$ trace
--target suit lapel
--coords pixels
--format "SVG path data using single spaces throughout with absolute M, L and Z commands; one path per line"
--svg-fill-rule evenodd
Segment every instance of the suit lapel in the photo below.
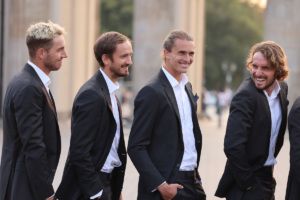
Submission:
M 46 98 L 48 104 L 51 109 L 55 115 L 56 119 L 57 118 L 56 107 L 55 109 L 54 99 L 52 100 L 48 92 L 43 83 L 36 72 L 35 71 L 29 64 L 26 64 L 24 68 L 24 70 L 28 72 L 30 74 L 31 74 L 34 79 L 36 79 L 40 86 Z
M 279 132 L 279 135 L 282 131 L 284 134 L 285 130 L 287 117 L 287 106 L 288 104 L 286 96 L 287 96 L 286 94 L 285 87 L 284 89 L 282 85 L 279 93 L 280 107 L 281 105 L 282 119 L 281 124 Z
M 185 91 L 187 92 L 189 99 L 190 102 L 192 106 L 191 109 L 192 107 L 192 112 L 196 112 L 197 108 L 197 97 L 198 99 L 197 94 L 195 97 L 192 91 L 191 84 L 189 83 L 187 83 L 185 87 Z
M 177 117 L 180 123 L 180 118 L 179 111 L 175 95 L 172 87 L 167 78 L 162 70 L 160 70 L 159 77 L 160 81 L 161 81 L 164 88 L 164 90 L 171 104 L 173 109 L 176 114 Z
M 113 115 L 112 105 L 111 101 L 108 87 L 106 82 L 103 76 L 99 70 L 98 69 L 97 74 L 96 76 L 99 82 L 100 87 L 103 93 L 104 97 L 111 112 Z
M 198 121 L 197 114 L 197 101 L 199 97 L 198 96 L 193 94 L 191 82 L 188 82 L 185 87 L 185 91 L 187 92 L 191 107 L 191 111 L 193 124 L 193 130 L 195 141 L 195 146 L 197 150 L 197 163 L 199 163 L 200 154 L 202 145 L 202 139 L 201 132 Z

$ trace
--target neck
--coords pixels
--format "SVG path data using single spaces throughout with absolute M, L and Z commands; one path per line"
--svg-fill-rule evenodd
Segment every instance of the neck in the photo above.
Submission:
M 277 83 L 276 84 L 276 80 L 274 80 L 272 84 L 267 88 L 265 90 L 267 93 L 269 97 L 272 93 Z
M 101 68 L 103 72 L 107 75 L 112 82 L 115 83 L 118 81 L 118 77 L 113 76 L 113 74 L 107 69 L 108 67 L 105 68 L 103 67 Z
M 165 69 L 179 82 L 181 78 L 181 73 L 176 73 L 176 71 L 172 70 L 172 68 L 167 66 L 166 64 L 163 65 L 164 69 Z
M 30 62 L 34 63 L 37 67 L 41 69 L 48 77 L 50 73 L 50 72 L 45 66 L 43 63 L 38 61 L 34 59 L 30 59 Z

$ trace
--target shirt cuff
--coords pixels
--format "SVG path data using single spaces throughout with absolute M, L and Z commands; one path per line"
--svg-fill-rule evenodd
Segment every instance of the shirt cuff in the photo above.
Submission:
M 100 191 L 100 192 L 96 194 L 89 198 L 91 199 L 95 199 L 99 197 L 101 197 L 101 196 L 103 192 L 103 190 Z
M 158 190 L 156 189 L 160 188 L 158 187 L 166 183 L 166 181 L 165 181 L 162 183 L 157 187 L 150 192 L 154 192 Z
M 50 198 L 54 197 L 55 193 L 53 194 L 47 198 L 46 199 L 46 200 Z

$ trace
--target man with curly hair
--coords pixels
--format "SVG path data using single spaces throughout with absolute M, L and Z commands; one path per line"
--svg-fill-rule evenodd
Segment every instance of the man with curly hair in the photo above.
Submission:
M 271 41 L 265 41 L 254 45 L 250 51 L 247 60 L 247 67 L 251 75 L 240 86 L 232 100 L 230 107 L 230 114 L 228 120 L 224 144 L 224 151 L 227 157 L 227 160 L 224 172 L 215 195 L 219 197 L 225 197 L 229 200 L 273 200 L 276 183 L 273 177 L 273 168 L 276 163 L 276 158 L 283 144 L 284 136 L 287 120 L 287 108 L 288 104 L 287 95 L 288 89 L 287 85 L 284 81 L 288 74 L 288 69 L 286 57 L 283 49 L 277 44 Z

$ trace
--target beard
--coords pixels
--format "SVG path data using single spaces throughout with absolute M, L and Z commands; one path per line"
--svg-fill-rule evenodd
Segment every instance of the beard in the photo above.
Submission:
M 269 82 L 267 82 L 265 86 L 261 87 L 257 87 L 257 81 L 254 79 L 258 78 L 262 78 L 260 77 L 254 77 L 252 74 L 252 78 L 257 88 L 263 90 L 267 90 L 273 86 L 276 80 L 276 79 L 274 76 L 273 79 Z M 267 81 L 267 80 L 265 77 L 264 79 Z
M 61 60 L 59 65 L 59 60 L 53 60 L 49 58 L 45 60 L 44 63 L 45 67 L 50 71 L 56 71 L 60 69 L 62 63 Z

